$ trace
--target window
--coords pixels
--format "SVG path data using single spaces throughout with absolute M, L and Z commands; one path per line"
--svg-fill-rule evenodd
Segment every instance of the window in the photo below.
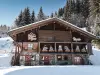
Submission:
M 41 56 L 41 60 L 44 60 L 44 56 Z
M 57 58 L 58 61 L 62 60 L 62 56 L 60 55 L 58 55 Z
M 27 43 L 23 43 L 23 48 L 26 50 L 28 50 L 28 44 Z
M 64 58 L 64 60 L 68 60 L 68 56 L 65 55 Z
M 31 50 L 33 49 L 33 44 L 28 44 L 28 49 Z
M 75 64 L 76 63 L 80 63 L 81 61 L 81 57 L 74 57 Z

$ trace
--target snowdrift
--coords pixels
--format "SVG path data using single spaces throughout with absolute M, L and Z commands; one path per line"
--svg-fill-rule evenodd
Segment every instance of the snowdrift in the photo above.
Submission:
M 13 43 L 13 39 L 10 37 L 6 37 L 4 38 L 0 38 L 0 52 L 5 50 L 6 52 L 10 52 L 13 48 L 14 47 Z
M 0 67 L 9 67 L 10 65 L 11 60 L 12 56 L 12 54 L 10 53 L 13 49 L 14 47 L 12 38 L 8 37 L 4 37 L 6 38 L 0 38 Z
M 96 48 L 93 47 L 92 50 L 93 48 L 93 55 L 91 55 L 89 59 L 90 59 L 90 60 L 93 64 L 94 65 L 100 65 L 100 50 Z

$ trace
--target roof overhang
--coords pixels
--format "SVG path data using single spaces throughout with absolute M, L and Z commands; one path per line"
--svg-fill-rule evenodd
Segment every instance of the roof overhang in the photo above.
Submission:
M 58 18 L 51 18 L 44 20 L 33 23 L 28 25 L 17 28 L 11 30 L 7 33 L 11 36 L 17 34 L 21 32 L 23 32 L 29 29 L 33 29 L 43 26 L 48 24 L 46 23 L 53 22 L 58 22 L 64 25 L 65 26 L 70 27 L 70 28 L 75 30 L 81 33 L 86 35 L 87 36 L 91 38 L 89 39 L 96 39 L 96 36 L 91 33 L 87 31 L 83 30 L 80 28 L 68 22 Z

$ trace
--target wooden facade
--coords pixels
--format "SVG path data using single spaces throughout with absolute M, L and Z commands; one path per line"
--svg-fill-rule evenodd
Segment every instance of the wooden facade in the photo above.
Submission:
M 91 39 L 95 39 L 95 36 L 88 32 L 84 31 L 81 29 L 69 23 L 59 19 L 55 18 L 52 18 L 50 19 L 45 20 L 35 23 L 25 26 L 12 30 L 9 33 L 10 36 L 14 39 L 16 47 L 15 56 L 13 57 L 14 61 L 12 62 L 14 66 L 15 65 L 49 65 L 70 65 L 74 64 L 79 65 L 84 64 L 82 65 L 89 64 L 88 58 L 92 53 Z

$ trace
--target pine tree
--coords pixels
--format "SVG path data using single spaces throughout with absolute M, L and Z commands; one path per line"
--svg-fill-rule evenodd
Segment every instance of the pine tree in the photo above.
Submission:
M 90 4 L 90 16 L 97 16 L 95 15 L 100 13 L 100 0 L 89 0 Z
M 67 15 L 68 17 L 67 13 L 68 3 L 67 1 L 66 4 L 64 7 L 64 20 L 67 20 Z
M 54 16 L 54 14 L 52 12 L 50 17 L 53 18 Z
M 89 6 L 89 0 L 83 0 L 83 5 L 82 3 L 81 10 L 82 8 L 81 12 L 85 19 L 87 19 L 89 15 L 89 8 L 90 4 Z
M 57 11 L 55 11 L 54 17 L 58 17 Z
M 71 10 L 71 14 L 74 13 L 75 13 L 75 2 L 72 0 L 71 1 L 70 5 L 71 4 L 70 6 Z
M 30 11 L 28 7 L 26 8 L 25 8 L 23 13 L 22 20 L 22 24 L 23 26 L 31 23 L 30 15 Z
M 14 23 L 15 25 L 19 26 L 19 23 L 17 18 Z
M 35 21 L 35 13 L 33 9 L 31 17 L 31 23 L 34 23 Z
M 81 10 L 80 7 L 81 9 L 80 4 L 80 0 L 77 0 L 76 7 L 76 13 L 80 13 L 81 11 Z
M 58 17 L 62 17 L 64 13 L 63 12 L 63 8 L 59 8 L 58 13 Z
M 40 7 L 40 8 L 37 18 L 38 16 L 38 21 L 46 19 L 45 15 L 44 15 L 42 7 Z
M 70 4 L 70 0 L 67 0 L 66 4 L 64 8 L 64 20 L 68 20 L 66 21 L 70 22 L 71 12 Z
M 21 25 L 22 27 L 22 20 L 23 12 L 21 11 L 18 17 L 15 21 L 16 26 L 20 27 Z
M 96 35 L 100 36 L 99 30 L 100 31 L 100 0 L 90 0 L 90 16 L 89 16 L 89 19 L 88 21 L 90 26 L 91 26 L 92 28 L 91 28 L 91 32 L 93 32 Z M 90 21 L 90 22 L 89 22 Z

